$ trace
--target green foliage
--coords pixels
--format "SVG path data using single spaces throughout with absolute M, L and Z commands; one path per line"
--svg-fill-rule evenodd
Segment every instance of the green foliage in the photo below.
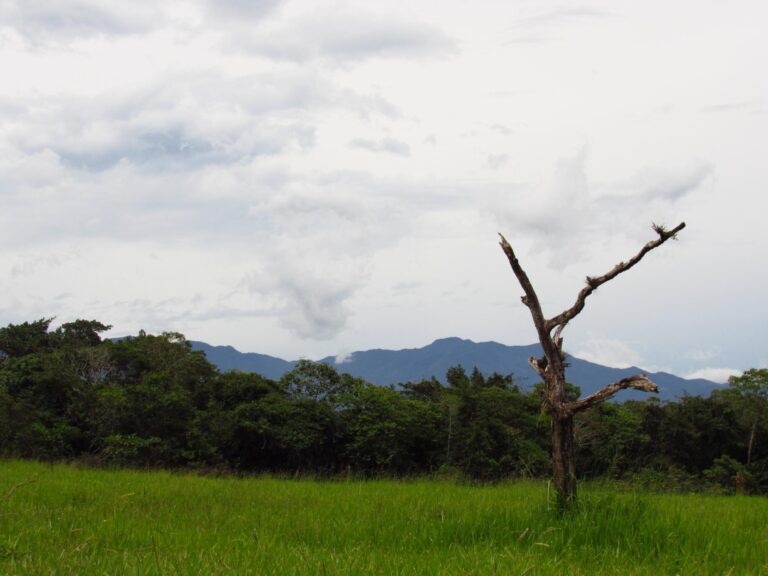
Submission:
M 0 329 L 0 357 L 17 358 L 51 349 L 51 337 L 48 330 L 53 318 L 48 318 L 16 325 L 12 324 Z
M 373 476 L 440 474 L 493 483 L 511 477 L 541 477 L 549 474 L 550 433 L 547 417 L 540 412 L 540 386 L 528 391 L 519 390 L 512 375 L 486 374 L 458 366 L 448 369 L 444 385 L 435 378 L 388 388 L 370 384 L 326 365 L 303 360 L 276 382 L 255 374 L 236 372 L 221 373 L 179 333 L 140 334 L 117 341 L 101 340 L 101 334 L 110 327 L 95 320 L 76 320 L 51 330 L 51 318 L 0 328 L 0 455 L 44 459 L 77 459 L 129 466 L 213 467 L 240 471 Z M 647 485 L 688 490 L 715 486 L 731 491 L 736 473 L 744 477 L 743 486 L 749 492 L 768 493 L 768 371 L 761 368 L 732 379 L 729 387 L 706 398 L 690 396 L 669 404 L 655 401 L 602 404 L 578 415 L 575 429 L 579 470 L 587 476 L 643 480 Z M 568 398 L 576 398 L 580 391 L 569 384 Z
M 429 379 L 425 379 L 415 383 L 407 382 L 400 385 L 403 397 L 410 399 L 435 404 L 440 404 L 444 398 L 444 389 L 441 383 L 434 377 Z
M 747 484 L 752 482 L 749 473 L 745 471 L 744 465 L 727 455 L 723 455 L 715 459 L 712 466 L 703 472 L 704 478 L 710 482 L 719 486 L 731 493 L 735 492 L 741 483 L 746 488 Z
M 95 320 L 80 320 L 62 324 L 52 335 L 57 345 L 67 348 L 76 348 L 97 346 L 102 342 L 100 334 L 112 328 L 112 326 L 105 325 Z
M 740 423 L 749 432 L 743 438 L 745 452 L 747 461 L 747 465 L 751 465 L 753 461 L 768 457 L 768 369 L 749 369 L 740 376 L 729 378 L 729 388 L 722 393 L 723 397 L 735 405 Z
M 410 474 L 434 470 L 439 466 L 442 452 L 442 432 L 445 428 L 444 414 L 438 406 L 403 397 L 392 389 L 365 384 L 356 387 L 347 397 L 345 410 L 341 414 L 345 437 L 345 457 L 349 466 L 366 474 Z
M 338 401 L 339 397 L 350 390 L 352 383 L 349 379 L 345 379 L 330 365 L 323 363 L 316 363 L 302 358 L 294 369 L 284 374 L 280 381 L 281 384 L 292 397 L 308 399 L 333 403 Z
M 758 399 L 763 402 L 768 402 L 768 369 L 764 368 L 760 369 L 751 369 L 746 371 L 740 376 L 732 376 L 729 380 L 730 390 L 738 396 Z
M 132 434 L 114 434 L 104 438 L 104 446 L 100 453 L 103 460 L 108 463 L 120 465 L 148 465 L 155 464 L 159 458 L 158 449 L 162 442 L 160 438 L 156 437 L 145 438 Z
M 486 380 L 476 368 L 469 379 L 465 379 L 451 389 L 456 391 L 458 401 L 456 419 L 457 424 L 454 461 L 470 477 L 487 480 L 494 480 L 511 475 L 535 474 L 540 473 L 547 458 L 543 446 L 529 440 L 537 431 L 539 406 L 530 403 L 513 384 L 511 376 L 505 377 L 495 374 Z
M 591 476 L 605 475 L 619 479 L 637 460 L 639 455 L 645 452 L 651 444 L 651 437 L 642 430 L 643 416 L 641 406 L 629 403 L 623 405 L 608 403 L 603 403 L 577 415 L 575 422 L 575 441 L 577 449 L 578 469 Z
M 735 452 L 739 437 L 736 413 L 733 406 L 717 396 L 710 399 L 686 395 L 680 402 L 670 404 L 666 407 L 665 415 L 658 428 L 659 440 L 669 459 L 692 473 L 701 473 L 710 466 L 714 459 L 725 453 L 730 454 Z

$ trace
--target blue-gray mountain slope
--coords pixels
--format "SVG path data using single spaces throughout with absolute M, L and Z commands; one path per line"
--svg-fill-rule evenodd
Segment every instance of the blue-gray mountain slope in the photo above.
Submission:
M 339 372 L 346 372 L 376 384 L 388 385 L 434 377 L 443 382 L 448 368 L 461 364 L 469 373 L 475 366 L 486 375 L 495 372 L 514 375 L 515 381 L 521 388 L 530 389 L 539 379 L 528 363 L 529 356 L 541 354 L 539 345 L 508 346 L 494 342 L 475 342 L 458 338 L 444 338 L 424 347 L 415 349 L 391 350 L 378 349 L 354 352 L 339 364 L 333 356 L 320 360 L 334 366 Z M 687 380 L 664 372 L 651 373 L 635 367 L 623 369 L 611 368 L 569 356 L 566 374 L 568 381 L 580 387 L 583 395 L 590 394 L 605 385 L 625 377 L 644 372 L 659 386 L 661 400 L 673 400 L 685 394 L 706 396 L 720 385 L 704 379 Z M 210 361 L 223 370 L 239 370 L 259 373 L 266 377 L 276 379 L 293 367 L 296 363 L 261 354 L 241 353 L 229 346 L 212 346 L 199 342 L 192 342 L 194 349 L 203 350 Z M 618 400 L 647 398 L 647 394 L 633 390 L 619 393 Z
M 202 350 L 206 355 L 207 359 L 222 371 L 238 370 L 245 372 L 254 372 L 271 379 L 277 380 L 286 372 L 294 368 L 295 362 L 286 361 L 272 356 L 255 353 L 243 353 L 230 346 L 214 346 L 203 342 L 191 341 L 193 350 Z

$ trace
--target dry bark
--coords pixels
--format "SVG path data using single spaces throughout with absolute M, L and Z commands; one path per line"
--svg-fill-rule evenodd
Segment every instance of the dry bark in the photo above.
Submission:
M 622 261 L 602 276 L 586 277 L 586 286 L 579 293 L 573 306 L 548 320 L 544 315 L 538 297 L 529 278 L 519 262 L 511 246 L 500 233 L 500 244 L 518 281 L 524 292 L 521 300 L 529 309 L 543 352 L 542 358 L 531 357 L 528 362 L 541 377 L 545 386 L 544 407 L 550 417 L 553 447 L 552 451 L 553 479 L 561 508 L 568 508 L 576 502 L 576 485 L 573 418 L 576 413 L 607 400 L 621 390 L 629 388 L 658 393 L 658 387 L 644 375 L 628 377 L 608 385 L 587 397 L 574 401 L 567 401 L 565 390 L 565 355 L 562 348 L 563 341 L 562 332 L 566 325 L 583 310 L 587 298 L 600 286 L 636 265 L 647 253 L 673 238 L 686 226 L 684 222 L 670 230 L 654 224 L 653 229 L 659 237 L 644 245 L 639 252 L 627 261 Z

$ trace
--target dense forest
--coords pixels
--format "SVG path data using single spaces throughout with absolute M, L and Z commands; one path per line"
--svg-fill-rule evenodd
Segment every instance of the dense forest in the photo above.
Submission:
M 325 365 L 303 360 L 277 382 L 252 373 L 220 372 L 179 333 L 145 334 L 113 341 L 99 336 L 110 327 L 97 321 L 77 320 L 51 330 L 51 318 L 0 328 L 0 456 L 56 460 L 79 460 L 97 465 L 184 468 L 240 473 L 293 473 L 326 476 L 400 476 L 436 474 L 480 481 L 493 481 L 513 477 L 544 477 L 550 474 L 549 421 L 541 411 L 540 386 L 526 392 L 517 386 L 513 375 L 467 373 L 461 366 L 449 369 L 444 384 L 435 378 L 388 387 L 374 385 Z M 661 489 L 743 491 L 768 494 L 768 370 L 750 370 L 710 397 L 687 396 L 665 404 L 655 399 L 601 404 L 579 414 L 576 423 L 577 465 L 580 475 L 637 481 Z

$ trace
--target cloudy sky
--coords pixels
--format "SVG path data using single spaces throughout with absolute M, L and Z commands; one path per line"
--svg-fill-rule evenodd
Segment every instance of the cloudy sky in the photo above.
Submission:
M 419 347 L 446 335 L 524 345 L 535 341 L 534 330 L 495 233 L 504 232 L 533 280 L 548 316 L 570 307 L 587 274 L 601 274 L 654 238 L 651 223 L 689 224 L 677 240 L 650 254 L 643 264 L 598 290 L 565 332 L 567 351 L 597 362 L 715 378 L 768 363 L 766 286 L 768 149 L 767 3 L 760 1 L 598 1 L 593 2 L 420 0 L 203 0 L 118 2 L 110 0 L 0 0 L 0 325 L 56 316 L 56 323 L 90 317 L 115 326 L 109 335 L 180 330 L 186 337 L 291 359 L 347 353 L 357 349 Z

